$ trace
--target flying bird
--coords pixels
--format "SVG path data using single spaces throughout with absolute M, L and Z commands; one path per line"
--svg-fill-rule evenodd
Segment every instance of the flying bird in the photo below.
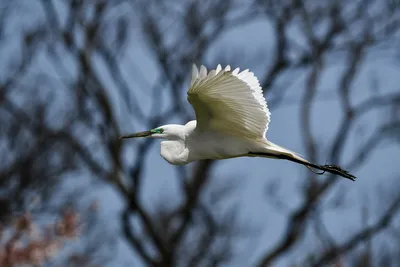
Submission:
M 175 165 L 183 165 L 194 161 L 208 159 L 224 159 L 240 157 L 259 157 L 288 160 L 303 165 L 318 174 L 329 172 L 355 181 L 356 177 L 345 170 L 336 165 L 319 165 L 308 161 L 297 154 L 268 140 L 266 136 L 270 120 L 270 113 L 259 82 L 256 76 L 247 69 L 241 72 L 239 67 L 232 71 L 229 65 L 223 69 L 220 65 L 208 72 L 205 66 L 201 65 L 200 70 L 193 64 L 190 86 L 187 95 L 187 99 L 194 109 L 197 118 L 183 125 L 173 124 L 164 125 L 147 131 L 121 136 L 120 139 L 145 137 L 165 139 L 161 142 L 161 156 L 169 163 Z

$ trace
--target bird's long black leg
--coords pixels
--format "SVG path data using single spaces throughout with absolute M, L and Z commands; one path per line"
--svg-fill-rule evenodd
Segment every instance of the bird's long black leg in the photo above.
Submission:
M 350 180 L 355 181 L 356 177 L 345 170 L 336 165 L 329 165 L 327 164 L 323 165 L 319 165 L 312 163 L 300 160 L 291 156 L 283 154 L 279 154 L 279 155 L 271 153 L 261 153 L 257 152 L 257 153 L 250 152 L 249 155 L 256 156 L 263 156 L 273 158 L 290 160 L 291 161 L 301 164 L 305 166 L 314 173 L 320 175 L 324 174 L 325 172 L 329 172 L 333 174 L 339 175 Z M 321 171 L 322 172 L 318 172 L 312 169 L 317 169 Z

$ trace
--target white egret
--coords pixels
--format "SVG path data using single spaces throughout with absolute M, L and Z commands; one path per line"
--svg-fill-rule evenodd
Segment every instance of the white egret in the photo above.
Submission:
M 176 165 L 183 165 L 194 161 L 208 159 L 224 159 L 240 157 L 260 157 L 289 160 L 307 166 L 310 170 L 315 169 L 321 170 L 318 174 L 329 172 L 353 180 L 357 177 L 335 165 L 318 165 L 310 162 L 289 150 L 273 143 L 266 138 L 266 134 L 270 120 L 270 113 L 257 77 L 247 69 L 239 73 L 239 67 L 232 71 L 229 65 L 222 69 L 221 65 L 207 73 L 207 69 L 201 65 L 200 70 L 193 64 L 191 84 L 188 93 L 188 100 L 195 110 L 196 120 L 190 121 L 184 125 L 171 124 L 158 127 L 148 131 L 122 136 L 120 138 L 148 137 L 166 139 L 161 144 L 161 155 L 168 163 Z

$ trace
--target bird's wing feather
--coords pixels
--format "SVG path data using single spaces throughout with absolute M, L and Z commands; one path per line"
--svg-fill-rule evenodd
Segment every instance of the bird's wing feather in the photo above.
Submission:
M 232 72 L 229 65 L 223 70 L 220 65 L 215 69 L 207 73 L 207 69 L 202 65 L 199 71 L 193 64 L 191 85 L 188 91 L 188 100 L 195 110 L 197 123 L 196 129 L 203 130 L 211 129 L 236 135 L 252 138 L 260 138 L 264 137 L 267 130 L 270 119 L 270 113 L 258 80 L 253 73 L 246 70 L 239 73 L 239 67 Z

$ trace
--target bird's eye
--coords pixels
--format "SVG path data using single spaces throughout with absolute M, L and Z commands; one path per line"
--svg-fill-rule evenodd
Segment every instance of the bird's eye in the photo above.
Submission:
M 160 134 L 164 132 L 164 129 L 162 128 L 159 128 L 151 130 L 151 132 Z

